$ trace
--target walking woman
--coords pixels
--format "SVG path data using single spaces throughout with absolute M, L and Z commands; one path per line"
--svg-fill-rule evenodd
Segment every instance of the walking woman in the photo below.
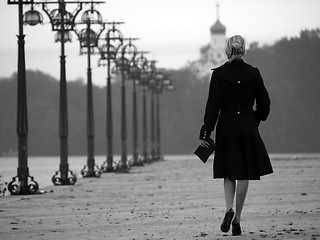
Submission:
M 211 78 L 209 93 L 206 106 L 203 125 L 200 132 L 200 144 L 205 147 L 209 144 L 207 140 L 216 127 L 216 140 L 217 148 L 214 156 L 213 173 L 213 178 L 223 178 L 226 204 L 226 213 L 221 226 L 221 232 L 228 232 L 232 223 L 232 235 L 241 235 L 241 226 L 240 228 L 241 215 L 249 184 L 249 180 L 260 180 L 260 176 L 271 174 L 273 171 L 269 157 L 264 144 L 260 136 L 258 129 L 260 122 L 266 120 L 270 111 L 270 99 L 262 78 L 258 69 L 244 62 L 242 58 L 245 53 L 245 41 L 240 35 L 236 35 L 227 40 L 226 52 L 228 60 L 225 64 L 213 70 Z M 233 210 L 234 198 L 236 194 L 236 211 Z

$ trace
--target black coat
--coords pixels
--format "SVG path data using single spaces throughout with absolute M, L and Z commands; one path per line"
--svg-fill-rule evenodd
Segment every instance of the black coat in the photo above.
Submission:
M 200 132 L 200 139 L 206 140 L 216 128 L 216 140 L 217 148 L 215 152 L 213 178 L 220 178 L 240 179 L 258 180 L 262 176 L 273 172 L 270 160 L 267 151 L 258 131 L 258 127 L 261 121 L 267 120 L 270 110 L 270 99 L 262 78 L 258 69 L 246 63 L 241 59 L 236 59 L 217 68 L 212 73 L 208 98 L 206 106 L 203 125 Z M 256 110 L 253 109 L 254 103 Z

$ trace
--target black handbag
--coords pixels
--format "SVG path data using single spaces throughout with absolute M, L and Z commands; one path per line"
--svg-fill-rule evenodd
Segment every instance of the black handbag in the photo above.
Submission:
M 207 163 L 206 162 L 213 152 L 216 150 L 217 146 L 214 141 L 210 138 L 209 137 L 206 141 L 209 143 L 209 147 L 204 147 L 200 145 L 198 147 L 194 152 L 199 158 L 203 163 Z

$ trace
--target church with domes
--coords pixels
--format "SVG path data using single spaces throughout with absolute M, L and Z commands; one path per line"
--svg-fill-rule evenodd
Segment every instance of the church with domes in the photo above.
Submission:
M 215 23 L 211 26 L 210 31 L 210 43 L 200 49 L 200 59 L 199 59 L 192 63 L 192 66 L 194 71 L 198 77 L 203 77 L 208 75 L 211 73 L 211 69 L 219 66 L 224 63 L 228 59 L 225 53 L 226 41 L 227 41 L 226 36 L 226 27 L 220 22 L 219 15 L 219 5 L 217 2 L 217 19 Z

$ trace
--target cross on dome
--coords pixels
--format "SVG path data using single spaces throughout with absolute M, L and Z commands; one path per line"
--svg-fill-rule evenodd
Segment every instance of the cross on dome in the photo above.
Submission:
M 220 6 L 218 0 L 216 5 L 217 15 L 217 19 L 215 23 L 211 26 L 210 30 L 212 34 L 225 34 L 226 30 L 226 27 L 220 22 L 219 17 L 219 8 Z

